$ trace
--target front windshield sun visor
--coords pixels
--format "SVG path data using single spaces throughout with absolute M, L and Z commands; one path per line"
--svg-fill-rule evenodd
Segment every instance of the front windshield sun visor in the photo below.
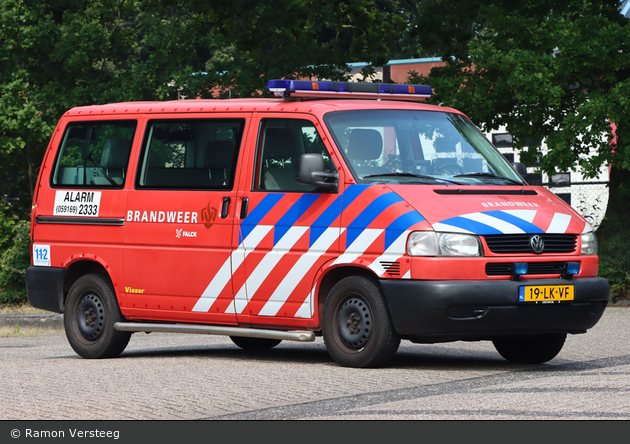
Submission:
M 330 112 L 323 118 L 358 183 L 423 184 L 491 185 L 525 185 L 522 179 L 509 163 L 468 118 L 458 113 L 423 110 L 393 110 L 377 109 Z

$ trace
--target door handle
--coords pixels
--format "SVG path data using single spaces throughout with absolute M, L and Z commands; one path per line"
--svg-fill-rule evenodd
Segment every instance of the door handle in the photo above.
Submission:
M 240 218 L 241 220 L 246 218 L 248 211 L 248 197 L 243 197 L 242 202 L 241 210 L 240 214 Z
M 221 216 L 219 216 L 223 219 L 227 218 L 228 214 L 229 205 L 231 200 L 230 197 L 226 196 L 223 199 L 223 203 L 222 207 Z

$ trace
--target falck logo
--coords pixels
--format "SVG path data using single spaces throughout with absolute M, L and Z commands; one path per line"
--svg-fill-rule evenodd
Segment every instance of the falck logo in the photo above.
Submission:
M 539 254 L 543 252 L 544 248 L 544 242 L 541 236 L 539 235 L 534 235 L 530 237 L 530 246 L 533 252 Z
M 184 229 L 176 229 L 176 238 L 181 239 L 179 238 L 185 237 L 192 238 L 192 237 L 196 238 L 197 236 L 197 232 L 187 231 L 182 230 Z

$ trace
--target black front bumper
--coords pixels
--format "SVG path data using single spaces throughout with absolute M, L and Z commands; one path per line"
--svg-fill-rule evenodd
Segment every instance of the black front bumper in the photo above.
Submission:
M 430 343 L 447 341 L 492 339 L 509 335 L 528 335 L 552 332 L 581 333 L 594 326 L 600 320 L 609 299 L 609 282 L 603 278 L 575 278 L 570 281 L 563 279 L 507 280 L 445 281 L 392 280 L 380 280 L 381 286 L 389 307 L 395 329 L 399 334 L 413 341 Z M 518 303 L 519 287 L 525 285 L 568 285 L 574 285 L 574 301 L 546 304 Z

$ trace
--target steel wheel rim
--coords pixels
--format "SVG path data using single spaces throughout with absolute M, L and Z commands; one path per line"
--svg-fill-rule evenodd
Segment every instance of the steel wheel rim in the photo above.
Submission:
M 106 314 L 103 301 L 99 295 L 93 292 L 89 292 L 82 296 L 77 305 L 77 325 L 82 337 L 89 342 L 93 342 L 99 339 L 103 332 Z
M 344 299 L 339 306 L 337 324 L 340 343 L 353 352 L 361 351 L 368 343 L 372 332 L 372 312 L 368 303 L 361 296 L 354 296 Z

